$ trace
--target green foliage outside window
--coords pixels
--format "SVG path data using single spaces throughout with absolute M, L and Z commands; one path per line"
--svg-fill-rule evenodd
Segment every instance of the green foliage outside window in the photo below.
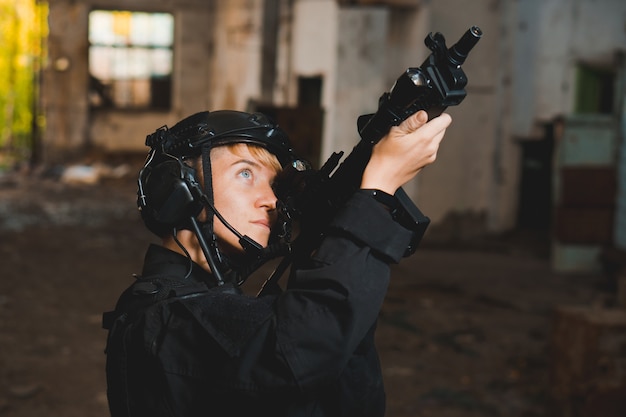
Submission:
M 32 158 L 38 130 L 42 128 L 43 118 L 38 109 L 39 84 L 38 80 L 44 54 L 44 41 L 47 34 L 47 3 L 35 0 L 0 0 L 0 71 L 0 169 L 18 160 L 23 160 Z

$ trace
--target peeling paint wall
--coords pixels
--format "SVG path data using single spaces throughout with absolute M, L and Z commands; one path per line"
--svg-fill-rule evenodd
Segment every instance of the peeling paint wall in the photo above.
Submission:
M 346 7 L 340 9 L 338 27 L 338 41 L 335 47 L 335 53 L 338 57 L 336 71 L 336 87 L 333 94 L 331 112 L 335 119 L 333 131 L 328 131 L 323 150 L 328 156 L 332 150 L 342 150 L 349 153 L 359 140 L 356 122 L 359 115 L 375 112 L 378 106 L 378 99 L 382 93 L 391 87 L 384 84 L 387 65 L 391 66 L 386 55 L 386 35 L 388 31 L 389 11 L 385 8 L 367 7 Z
M 338 149 L 349 152 L 358 139 L 356 117 L 377 109 L 377 100 L 407 67 L 420 65 L 429 52 L 423 41 L 430 30 L 443 33 L 450 47 L 471 25 L 479 25 L 485 34 L 463 66 L 469 80 L 466 100 L 459 106 L 448 109 L 454 120 L 440 149 L 437 163 L 428 167 L 405 188 L 435 225 L 460 212 L 482 221 L 484 230 L 499 232 L 515 228 L 520 178 L 520 139 L 539 139 L 545 122 L 557 115 L 572 112 L 575 68 L 579 61 L 612 65 L 613 53 L 626 45 L 624 25 L 626 3 L 621 0 L 440 0 L 436 1 L 340 2 L 333 0 L 257 0 L 155 0 L 107 1 L 106 8 L 171 12 L 175 17 L 173 105 L 170 111 L 153 113 L 104 111 L 90 113 L 87 98 L 87 16 L 92 7 L 103 7 L 94 1 L 51 0 L 50 9 L 49 57 L 43 80 L 46 121 L 44 156 L 49 161 L 60 160 L 89 148 L 111 151 L 144 151 L 144 136 L 164 124 L 170 125 L 197 110 L 225 108 L 248 110 L 261 100 L 277 106 L 294 106 L 297 102 L 298 77 L 320 77 L 322 81 L 321 103 L 324 113 L 322 160 Z M 267 41 L 263 21 L 279 22 L 275 32 L 275 65 L 266 65 Z
M 289 74 L 289 80 L 291 84 L 289 100 L 290 104 L 295 104 L 297 97 L 297 88 L 296 83 L 299 76 L 311 77 L 318 76 L 322 78 L 322 91 L 321 104 L 325 113 L 323 130 L 322 151 L 322 160 L 326 159 L 329 153 L 328 146 L 333 147 L 340 136 L 337 131 L 338 118 L 336 114 L 337 105 L 336 98 L 338 61 L 341 59 L 337 52 L 337 45 L 339 41 L 339 8 L 334 0 L 300 0 L 294 4 L 293 36 L 291 44 L 290 61 L 291 74 Z
M 214 29 L 215 43 L 214 59 L 211 65 L 210 72 L 211 88 L 207 91 L 212 109 L 229 109 L 246 110 L 250 100 L 260 99 L 261 90 L 260 78 L 261 64 L 261 52 L 262 22 L 263 0 L 236 0 L 218 2 L 219 6 L 214 17 L 216 26 Z
M 515 76 L 514 85 L 515 97 L 514 110 L 517 116 L 513 121 L 512 133 L 519 137 L 536 137 L 538 124 L 573 111 L 573 103 L 575 91 L 575 70 L 578 63 L 582 62 L 609 67 L 615 67 L 615 51 L 626 49 L 626 3 L 620 0 L 527 0 L 518 3 L 517 17 L 513 28 L 516 32 L 515 46 Z
M 486 229 L 495 232 L 510 230 L 516 226 L 521 157 L 520 140 L 537 140 L 543 138 L 545 125 L 557 116 L 570 114 L 574 108 L 576 66 L 581 62 L 615 68 L 615 53 L 626 48 L 626 32 L 625 28 L 626 3 L 619 0 L 489 0 L 469 2 L 461 0 L 427 2 L 430 29 L 445 33 L 448 39 L 455 39 L 463 28 L 472 24 L 480 25 L 485 34 L 463 67 L 469 78 L 467 99 L 457 108 L 449 110 L 454 120 L 438 156 L 438 162 L 424 171 L 419 178 L 419 195 L 422 208 L 438 223 L 451 213 L 485 213 Z
M 88 74 L 86 55 L 87 51 L 87 19 L 88 9 L 87 4 L 74 2 L 59 4 L 53 2 L 50 6 L 49 17 L 48 60 L 42 78 L 42 99 L 46 120 L 43 153 L 44 160 L 54 160 L 77 154 L 84 146 L 88 128 L 88 105 L 87 96 Z
M 146 135 L 164 124 L 172 125 L 183 117 L 209 107 L 211 99 L 209 92 L 209 72 L 212 53 L 212 42 L 213 15 L 211 4 L 201 0 L 174 2 L 169 0 L 108 2 L 105 6 L 97 2 L 78 2 L 62 0 L 52 0 L 50 4 L 49 64 L 44 70 L 42 91 L 46 123 L 44 138 L 45 161 L 49 163 L 60 162 L 87 150 L 118 152 L 145 150 L 144 142 Z M 92 112 L 88 104 L 88 13 L 95 8 L 148 11 L 173 13 L 175 20 L 174 69 L 173 82 L 172 107 L 169 111 L 147 112 L 104 109 Z M 69 61 L 67 68 L 57 65 Z
M 464 64 L 463 69 L 468 78 L 467 95 L 462 104 L 447 109 L 453 120 L 440 147 L 436 163 L 424 169 L 417 179 L 420 208 L 436 223 L 444 221 L 451 215 L 464 214 L 472 216 L 483 213 L 491 213 L 492 187 L 496 181 L 508 181 L 507 168 L 515 169 L 512 161 L 494 161 L 494 154 L 499 153 L 501 158 L 507 157 L 507 150 L 500 148 L 495 136 L 498 122 L 506 117 L 502 113 L 506 108 L 497 104 L 504 72 L 508 70 L 500 51 L 502 43 L 501 30 L 502 9 L 499 3 L 489 0 L 467 2 L 462 0 L 432 1 L 424 12 L 428 14 L 429 27 L 423 32 L 422 39 L 430 31 L 443 33 L 450 48 L 471 26 L 478 25 L 483 32 L 483 37 L 473 49 Z

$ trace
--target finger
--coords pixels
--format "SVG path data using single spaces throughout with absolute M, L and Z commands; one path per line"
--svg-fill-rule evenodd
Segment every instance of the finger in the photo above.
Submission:
M 431 120 L 434 124 L 442 126 L 442 128 L 446 128 L 451 124 L 452 120 L 451 116 L 447 113 L 442 113 L 440 116 L 436 117 Z
M 424 110 L 420 110 L 412 115 L 404 121 L 399 125 L 399 129 L 404 133 L 410 133 L 416 130 L 423 125 L 428 121 L 428 115 Z
M 441 115 L 432 119 L 421 128 L 421 132 L 426 136 L 434 136 L 440 134 L 445 131 L 450 124 L 452 120 L 449 114 L 443 112 Z

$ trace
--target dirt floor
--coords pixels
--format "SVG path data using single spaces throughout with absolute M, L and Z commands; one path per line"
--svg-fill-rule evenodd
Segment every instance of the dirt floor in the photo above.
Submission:
M 550 397 L 549 384 L 550 359 L 548 345 L 554 308 L 565 305 L 602 305 L 611 302 L 612 295 L 606 288 L 603 275 L 565 276 L 550 271 L 545 240 L 503 238 L 463 244 L 429 245 L 428 233 L 419 252 L 394 268 L 392 284 L 381 317 L 377 336 L 388 394 L 388 417 L 428 416 L 447 417 L 475 416 L 530 417 L 549 416 Z M 94 185 L 71 185 L 59 180 L 57 171 L 28 176 L 0 175 L 0 415 L 8 417 L 108 417 L 105 389 L 104 354 L 105 332 L 100 328 L 101 313 L 112 308 L 119 293 L 131 282 L 133 273 L 138 272 L 147 243 L 155 241 L 139 221 L 135 205 L 135 185 L 133 176 L 103 180 Z

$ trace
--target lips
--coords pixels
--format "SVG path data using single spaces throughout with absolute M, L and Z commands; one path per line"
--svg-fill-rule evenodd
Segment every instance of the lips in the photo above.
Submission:
M 270 224 L 269 220 L 262 219 L 260 220 L 256 220 L 251 222 L 251 223 L 262 226 L 266 228 L 270 229 Z

